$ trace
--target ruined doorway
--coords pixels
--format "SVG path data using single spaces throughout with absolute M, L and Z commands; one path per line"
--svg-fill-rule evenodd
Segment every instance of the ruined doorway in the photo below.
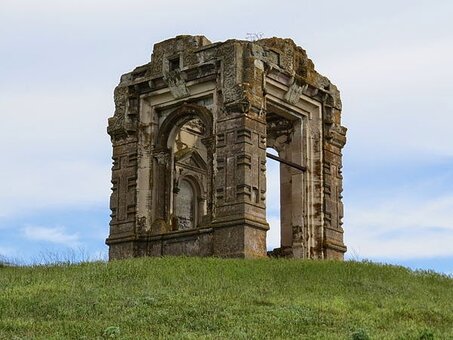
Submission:
M 277 256 L 291 257 L 296 255 L 302 257 L 305 251 L 302 247 L 305 229 L 304 224 L 305 206 L 306 202 L 305 198 L 304 173 L 306 169 L 304 156 L 303 123 L 302 117 L 295 115 L 281 107 L 275 106 L 270 106 L 266 116 L 267 150 L 273 150 L 267 153 L 267 158 L 279 162 L 279 177 L 271 174 L 271 178 L 268 182 L 271 186 L 275 186 L 275 182 L 278 181 L 279 189 L 279 214 L 275 214 L 275 206 L 276 202 L 267 203 L 270 209 L 269 214 L 270 220 L 275 226 L 279 226 L 276 220 L 279 216 L 280 244 L 275 249 L 271 250 L 270 255 Z M 275 233 L 271 232 L 270 237 L 275 239 Z M 274 183 L 269 183 L 270 180 L 274 181 Z

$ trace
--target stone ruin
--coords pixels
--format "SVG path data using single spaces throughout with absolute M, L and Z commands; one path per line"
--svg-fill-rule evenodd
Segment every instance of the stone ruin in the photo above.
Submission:
M 346 128 L 341 125 L 341 103 L 339 91 L 327 78 L 316 72 L 305 51 L 289 39 L 272 38 L 253 41 L 229 40 L 212 44 L 206 37 L 184 35 L 155 44 L 150 62 L 123 75 L 114 92 L 115 112 L 108 122 L 108 131 L 113 147 L 113 154 L 110 234 L 106 241 L 110 259 L 146 256 L 184 255 L 253 258 L 268 255 L 317 259 L 342 259 L 346 249 L 343 241 L 342 166 L 342 149 L 346 141 Z M 266 247 L 266 234 L 270 227 L 266 219 L 266 157 L 280 161 L 280 175 L 281 247 L 268 253 Z M 278 157 L 266 152 L 267 147 L 277 150 Z

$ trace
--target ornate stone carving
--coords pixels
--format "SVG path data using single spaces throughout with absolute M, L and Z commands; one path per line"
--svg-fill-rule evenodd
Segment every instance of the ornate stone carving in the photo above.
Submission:
M 291 104 L 297 104 L 299 101 L 301 96 L 304 92 L 307 89 L 308 85 L 299 86 L 296 82 L 294 78 L 293 77 L 292 82 L 287 91 L 284 97 L 285 101 L 286 101 Z
M 174 71 L 170 71 L 165 73 L 164 78 L 164 80 L 167 84 L 170 91 L 174 97 L 175 98 L 179 99 L 180 98 L 184 98 L 190 95 L 189 91 L 186 85 L 186 83 L 182 76 L 181 72 L 180 72 L 176 70 Z
M 168 152 L 160 152 L 154 155 L 155 159 L 156 157 L 157 162 L 159 165 L 163 165 L 168 166 L 169 164 L 170 156 Z
M 326 138 L 329 142 L 338 147 L 341 148 L 346 144 L 346 135 L 347 129 L 344 127 L 337 124 L 328 124 L 326 130 Z
M 130 107 L 133 114 L 136 114 L 138 103 L 134 102 L 135 105 L 129 105 L 130 97 L 130 89 L 126 86 L 119 86 L 115 89 L 114 93 L 115 111 L 113 117 L 108 119 L 108 124 L 107 131 L 113 140 L 119 140 L 125 138 L 136 131 L 136 123 L 129 117 L 128 112 Z

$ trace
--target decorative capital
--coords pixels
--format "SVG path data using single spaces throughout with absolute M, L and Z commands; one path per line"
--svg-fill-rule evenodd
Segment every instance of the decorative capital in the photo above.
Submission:
M 170 157 L 169 153 L 164 151 L 161 151 L 154 155 L 154 157 L 157 161 L 159 165 L 163 165 L 167 166 L 169 165 Z

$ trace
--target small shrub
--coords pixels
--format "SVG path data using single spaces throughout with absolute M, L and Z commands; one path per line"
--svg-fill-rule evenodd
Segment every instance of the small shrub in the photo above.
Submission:
M 119 336 L 120 334 L 120 328 L 117 326 L 110 326 L 106 328 L 105 328 L 102 335 L 103 338 L 115 338 Z
M 426 329 L 422 331 L 419 337 L 420 340 L 432 340 L 434 339 L 434 335 L 432 331 L 427 329 Z
M 352 333 L 352 339 L 355 340 L 370 340 L 370 338 L 366 331 L 362 329 L 359 329 Z

